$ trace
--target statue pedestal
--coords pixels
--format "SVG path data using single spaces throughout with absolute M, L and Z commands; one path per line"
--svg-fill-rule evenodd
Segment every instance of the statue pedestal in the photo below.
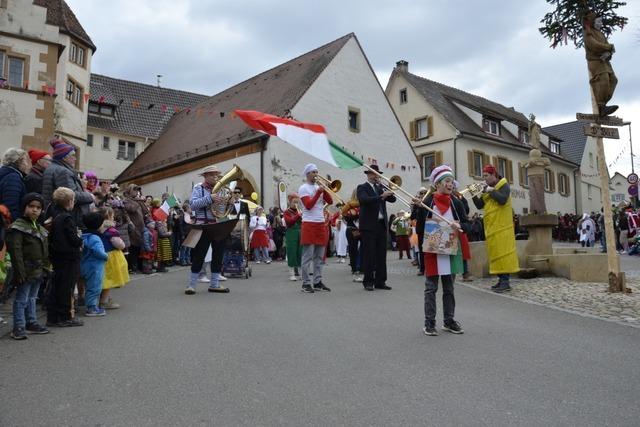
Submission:
M 520 217 L 520 225 L 526 228 L 529 233 L 529 238 L 525 247 L 525 254 L 527 258 L 531 263 L 530 267 L 538 268 L 542 272 L 549 270 L 548 260 L 542 256 L 553 256 L 552 237 L 552 231 L 558 222 L 558 216 L 551 214 L 531 214 Z

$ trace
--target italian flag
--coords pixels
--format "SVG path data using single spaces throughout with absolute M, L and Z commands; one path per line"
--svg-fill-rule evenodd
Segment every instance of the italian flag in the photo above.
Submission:
M 325 128 L 321 124 L 305 123 L 252 110 L 235 110 L 235 114 L 243 120 L 249 127 L 272 136 L 276 136 L 285 142 L 314 157 L 341 169 L 350 169 L 362 166 L 364 162 L 334 143 L 328 139 Z
M 178 200 L 173 193 L 170 197 L 165 200 L 155 214 L 163 221 L 167 219 L 171 208 L 178 205 Z

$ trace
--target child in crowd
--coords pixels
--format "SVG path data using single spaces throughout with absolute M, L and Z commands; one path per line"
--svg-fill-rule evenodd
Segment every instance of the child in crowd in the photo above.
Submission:
M 267 232 L 267 219 L 264 214 L 264 210 L 262 207 L 258 206 L 255 211 L 255 215 L 250 218 L 250 228 L 252 231 L 250 246 L 254 251 L 254 261 L 259 264 L 262 260 L 267 264 L 272 263 L 268 253 L 269 249 L 269 238 Z
M 111 203 L 111 207 L 114 211 L 114 215 L 115 227 L 125 246 L 122 251 L 126 258 L 128 257 L 130 245 L 130 232 L 133 232 L 134 226 L 124 208 L 123 202 L 114 198 Z
M 109 207 L 104 207 L 99 210 L 103 217 L 104 221 L 103 225 L 104 231 L 101 235 L 102 242 L 107 254 L 107 261 L 105 265 L 105 270 L 104 279 L 102 283 L 102 291 L 100 301 L 100 307 L 104 309 L 116 309 L 120 307 L 119 304 L 115 303 L 110 296 L 111 289 L 123 287 L 129 281 L 128 266 L 126 259 L 123 252 L 125 245 L 118 232 L 115 227 L 114 210 Z
M 168 230 L 166 219 L 166 216 L 160 213 L 162 209 L 159 209 L 153 213 L 152 216 L 155 221 L 157 234 L 157 272 L 168 272 L 166 266 L 172 262 L 171 238 L 172 232 Z
M 15 220 L 10 227 L 6 237 L 8 248 L 12 261 L 13 279 L 17 286 L 16 294 L 13 306 L 13 329 L 10 336 L 17 340 L 23 340 L 27 338 L 27 333 L 34 334 L 45 334 L 49 332 L 47 328 L 38 324 L 36 312 L 36 298 L 45 273 L 49 266 L 47 232 L 37 221 L 44 207 L 44 200 L 39 193 L 28 193 L 22 198 L 21 205 L 22 217 Z
M 410 251 L 410 237 L 411 229 L 409 221 L 409 216 L 401 209 L 391 225 L 391 228 L 395 234 L 396 238 L 396 247 L 399 253 L 399 259 L 403 259 L 403 253 L 406 252 L 408 260 L 412 259 Z
M 86 280 L 85 291 L 86 316 L 91 317 L 104 316 L 106 313 L 104 309 L 99 306 L 99 299 L 102 289 L 102 284 L 104 280 L 105 270 L 105 264 L 108 258 L 101 237 L 101 228 L 104 221 L 103 215 L 98 212 L 91 212 L 84 215 L 83 219 L 86 229 L 82 236 L 84 244 L 81 265 L 81 277 Z
M 60 187 L 53 192 L 53 203 L 51 214 L 53 218 L 51 230 L 49 251 L 53 267 L 53 274 L 51 286 L 47 293 L 47 326 L 66 327 L 82 326 L 83 322 L 76 318 L 72 302 L 74 289 L 80 274 L 81 249 L 83 241 L 79 233 L 73 212 L 75 201 L 75 194 L 70 188 Z
M 153 262 L 156 256 L 157 240 L 157 233 L 155 229 L 155 222 L 148 220 L 143 230 L 143 246 L 140 251 L 140 258 L 142 261 L 142 274 L 151 274 L 153 269 Z

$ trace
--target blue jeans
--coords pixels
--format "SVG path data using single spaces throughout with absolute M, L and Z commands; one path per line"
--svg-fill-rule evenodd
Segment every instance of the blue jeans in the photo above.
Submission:
M 183 246 L 181 246 L 179 252 L 179 262 L 184 263 L 189 263 L 190 261 L 190 256 L 191 248 Z
M 254 248 L 254 261 L 264 261 L 262 262 L 270 261 L 268 247 L 263 247 L 261 248 Z
M 17 286 L 15 299 L 13 305 L 13 318 L 14 328 L 20 327 L 24 328 L 28 324 L 37 323 L 36 308 L 36 300 L 42 280 L 42 278 L 28 280 L 22 284 Z
M 499 277 L 499 281 L 507 284 L 507 285 L 509 284 L 510 276 L 509 274 L 499 274 L 498 277 Z

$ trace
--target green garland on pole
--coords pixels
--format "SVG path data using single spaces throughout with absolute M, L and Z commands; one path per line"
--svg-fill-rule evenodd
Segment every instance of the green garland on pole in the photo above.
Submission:
M 550 4 L 554 6 L 555 10 L 547 13 L 541 21 L 544 26 L 539 28 L 540 33 L 551 42 L 551 47 L 554 48 L 563 43 L 568 45 L 568 40 L 572 41 L 576 48 L 583 47 L 583 30 L 582 21 L 585 14 L 588 10 L 592 10 L 600 17 L 602 17 L 603 25 L 602 32 L 608 38 L 611 34 L 618 26 L 621 31 L 628 22 L 628 18 L 617 15 L 615 10 L 621 6 L 626 5 L 626 2 L 611 0 L 545 0 Z

